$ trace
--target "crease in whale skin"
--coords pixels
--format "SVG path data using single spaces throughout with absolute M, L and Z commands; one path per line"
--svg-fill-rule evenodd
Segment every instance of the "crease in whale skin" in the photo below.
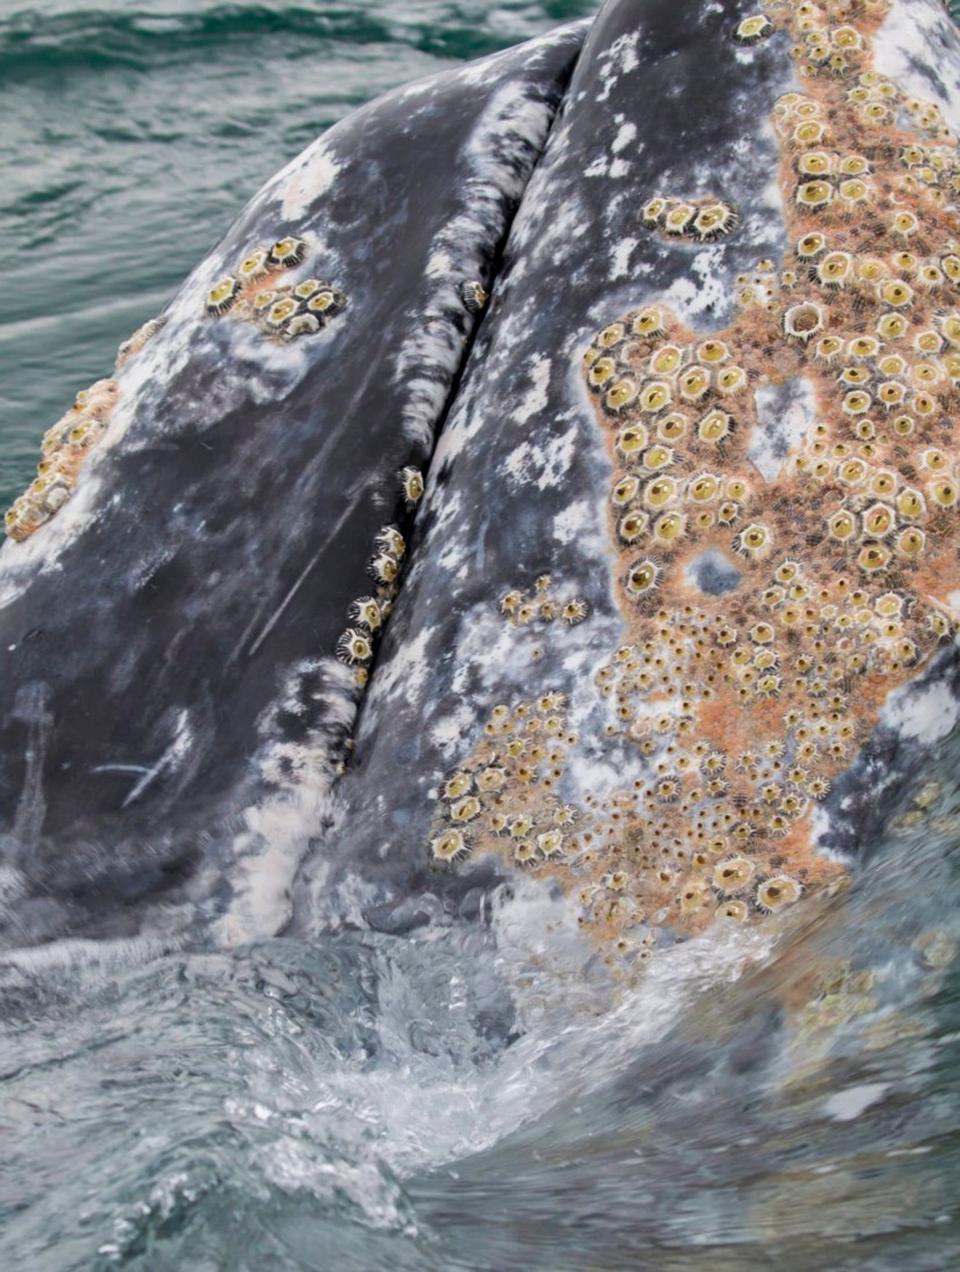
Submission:
M 305 867 L 298 894 L 303 929 L 357 915 L 391 930 L 452 917 L 478 891 L 538 887 L 567 898 L 565 916 L 589 934 L 615 979 L 641 976 L 655 948 L 723 920 L 757 924 L 815 892 L 843 888 L 957 723 L 954 527 L 957 297 L 954 193 L 960 49 L 945 13 L 925 0 L 865 5 L 696 5 L 680 20 L 670 4 L 608 3 L 591 30 L 559 118 L 507 242 L 495 308 L 481 329 L 432 465 L 409 571 L 357 730 L 356 769 L 341 784 L 342 817 Z M 799 645 L 790 634 L 791 587 L 817 608 Z M 864 270 L 852 290 L 834 283 L 831 250 Z M 897 423 L 890 380 L 913 378 L 903 396 L 911 423 Z M 867 658 L 846 629 L 869 611 Z M 848 496 L 846 467 L 864 465 L 867 487 Z M 819 164 L 831 183 L 817 220 Z M 728 610 L 731 645 L 713 638 Z M 863 541 L 846 547 L 851 516 Z M 858 389 L 870 385 L 869 421 Z M 910 175 L 930 159 L 931 179 Z
M 465 284 L 490 284 L 492 265 L 552 120 L 586 29 L 582 22 L 464 68 L 401 88 L 348 116 L 268 183 L 154 323 L 121 350 L 115 381 L 94 389 L 97 443 L 66 431 L 72 492 L 43 525 L 0 551 L 0 822 L 7 878 L 3 939 L 11 946 L 89 933 L 127 937 L 151 925 L 176 933 L 221 917 L 223 939 L 236 941 L 283 926 L 295 860 L 324 815 L 328 791 L 349 735 L 368 657 L 345 664 L 334 657 L 355 598 L 381 593 L 387 612 L 403 548 L 402 535 L 378 549 L 378 532 L 406 514 L 397 473 L 424 466 L 478 312 L 463 301 Z M 314 277 L 340 297 L 334 319 L 271 335 L 272 309 L 256 311 L 263 288 L 279 288 L 279 299 Z M 42 754 L 16 702 L 30 684 L 46 703 Z M 248 263 L 252 281 L 214 290 Z M 278 245 L 258 280 L 257 248 Z

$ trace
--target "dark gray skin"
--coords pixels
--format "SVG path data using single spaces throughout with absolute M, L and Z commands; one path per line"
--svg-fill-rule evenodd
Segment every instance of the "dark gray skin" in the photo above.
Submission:
M 425 465 L 476 320 L 456 293 L 460 281 L 490 282 L 498 253 L 584 37 L 580 24 L 494 59 L 395 93 L 355 113 L 324 137 L 319 161 L 308 153 L 299 171 L 282 174 L 251 202 L 224 241 L 169 305 L 166 327 L 120 373 L 121 399 L 106 438 L 85 467 L 71 502 L 26 544 L 7 543 L 0 558 L 0 845 L 12 880 L 2 920 L 5 942 L 17 945 L 69 934 L 128 935 L 150 928 L 145 909 L 160 906 L 172 931 L 227 905 L 229 848 L 242 812 L 294 778 L 289 755 L 300 747 L 323 780 L 342 758 L 356 700 L 351 673 L 331 660 L 352 599 L 376 590 L 365 569 L 379 527 L 405 518 L 396 474 L 403 465 Z M 285 345 L 267 340 L 250 324 L 205 314 L 205 292 L 252 247 L 292 233 L 322 241 L 291 279 L 318 274 L 346 292 L 349 308 L 324 331 Z M 275 759 L 265 784 L 263 758 L 272 746 Z

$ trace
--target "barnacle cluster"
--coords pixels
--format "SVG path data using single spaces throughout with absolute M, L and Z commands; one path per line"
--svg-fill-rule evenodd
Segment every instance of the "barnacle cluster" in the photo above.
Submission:
M 728 203 L 712 197 L 689 199 L 684 199 L 655 195 L 644 204 L 641 213 L 644 225 L 649 229 L 659 231 L 669 239 L 685 239 L 698 243 L 709 242 L 728 235 L 737 223 L 738 217 L 734 208 Z
M 286 273 L 302 264 L 307 255 L 307 244 L 303 239 L 289 234 L 271 246 L 259 245 L 251 247 L 238 262 L 234 271 L 218 280 L 207 294 L 205 305 L 207 314 L 217 318 L 227 314 L 255 323 L 264 334 L 287 341 L 319 332 L 347 308 L 347 296 L 336 285 L 317 277 L 308 277 L 294 283 L 281 282 Z
M 576 741 L 565 718 L 565 697 L 557 692 L 547 692 L 536 701 L 515 706 L 496 705 L 484 728 L 484 742 L 463 766 L 447 776 L 442 788 L 440 818 L 428 850 L 432 861 L 446 866 L 477 851 L 500 853 L 512 864 L 526 868 L 566 861 L 571 828 L 577 816 L 576 810 L 562 801 L 556 789 L 570 745 Z
M 499 611 L 515 627 L 538 626 L 560 622 L 567 626 L 576 626 L 587 618 L 590 612 L 589 602 L 582 596 L 556 592 L 550 575 L 543 574 L 536 579 L 533 590 L 529 593 L 520 589 L 511 589 L 499 599 Z
M 768 22 L 793 34 L 801 85 L 774 106 L 789 247 L 784 261 L 763 260 L 734 282 L 737 315 L 726 329 L 700 336 L 655 300 L 602 328 L 584 355 L 584 373 L 615 467 L 608 506 L 627 640 L 602 663 L 596 678 L 611 742 L 636 754 L 630 785 L 588 805 L 560 863 L 544 860 L 540 868 L 578 890 L 588 926 L 605 938 L 630 940 L 630 929 L 647 921 L 696 932 L 717 916 L 738 920 L 780 911 L 842 871 L 813 850 L 813 814 L 875 727 L 883 702 L 955 635 L 957 617 L 949 598 L 959 587 L 960 456 L 952 423 L 960 409 L 960 154 L 936 107 L 913 99 L 870 68 L 870 37 L 888 9 L 887 0 L 813 3 L 766 4 Z M 804 435 L 773 476 L 754 465 L 752 448 L 762 434 L 757 394 L 791 382 L 805 385 L 813 411 Z M 655 201 L 643 213 L 660 228 L 668 209 Z
M 7 535 L 18 542 L 26 539 L 54 516 L 70 497 L 82 464 L 105 432 L 119 396 L 118 383 L 112 379 L 102 379 L 77 394 L 72 406 L 44 435 L 41 446 L 42 457 L 37 467 L 37 475 L 24 493 L 17 498 L 5 514 L 4 527 Z
M 403 531 L 396 524 L 387 524 L 380 528 L 373 541 L 372 552 L 367 563 L 367 573 L 374 586 L 371 593 L 359 596 L 350 603 L 347 614 L 347 625 L 337 641 L 336 655 L 345 664 L 356 669 L 357 684 L 363 687 L 367 683 L 369 665 L 373 658 L 377 641 L 395 600 L 407 545 Z M 413 512 L 423 495 L 424 483 L 420 470 L 408 465 L 397 474 L 400 502 L 407 516 Z

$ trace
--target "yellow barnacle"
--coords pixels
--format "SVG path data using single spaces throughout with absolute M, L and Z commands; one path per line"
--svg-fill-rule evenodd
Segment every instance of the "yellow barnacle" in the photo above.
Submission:
M 652 560 L 644 559 L 633 564 L 628 571 L 625 582 L 625 589 L 628 594 L 635 598 L 646 596 L 656 588 L 659 580 L 660 572 L 659 568 Z
M 794 903 L 799 899 L 802 892 L 802 887 L 797 881 L 787 876 L 780 875 L 770 878 L 761 883 L 757 890 L 756 897 L 757 904 L 763 909 L 769 912 L 776 912 Z
M 736 222 L 736 216 L 733 210 L 728 204 L 718 201 L 701 206 L 697 212 L 693 222 L 693 230 L 702 241 L 706 241 L 724 236 L 732 230 Z
M 720 481 L 718 477 L 710 473 L 704 472 L 692 478 L 687 487 L 688 498 L 697 503 L 708 503 L 717 497 L 720 487 Z
M 888 409 L 901 405 L 906 397 L 906 389 L 901 382 L 894 380 L 882 382 L 877 391 L 877 396 L 882 405 Z
M 596 387 L 602 387 L 615 376 L 617 368 L 616 363 L 612 357 L 601 357 L 595 361 L 588 374 L 588 379 L 591 386 Z
M 686 529 L 686 518 L 680 511 L 672 511 L 663 514 L 654 524 L 652 533 L 655 541 L 666 547 L 672 547 L 683 539 Z
M 664 476 L 651 481 L 644 489 L 643 500 L 646 506 L 655 510 L 662 509 L 676 497 L 677 491 L 677 483 L 672 477 Z
M 805 146 L 813 146 L 821 142 L 825 134 L 825 130 L 823 124 L 816 120 L 805 120 L 794 129 L 793 138 L 799 144 Z
M 895 550 L 900 557 L 910 560 L 915 560 L 923 554 L 926 543 L 926 537 L 923 531 L 916 527 L 907 527 L 898 534 L 895 540 Z
M 235 302 L 240 289 L 240 283 L 236 278 L 228 275 L 220 280 L 209 290 L 206 300 L 206 306 L 207 312 L 214 316 L 220 316 L 227 312 Z
M 839 465 L 837 474 L 840 481 L 847 485 L 854 486 L 858 485 L 865 480 L 868 469 L 866 464 L 862 459 L 852 458 Z
M 907 322 L 903 315 L 895 313 L 885 313 L 877 322 L 877 332 L 884 340 L 898 339 L 903 337 L 907 330 Z
M 643 454 L 643 466 L 650 471 L 656 471 L 671 466 L 674 461 L 674 451 L 670 448 L 656 443 Z
M 885 497 L 892 495 L 898 486 L 898 478 L 896 473 L 889 469 L 881 468 L 875 472 L 870 481 L 870 488 L 873 493 Z
M 639 479 L 632 475 L 627 475 L 619 480 L 614 486 L 611 493 L 611 498 L 614 504 L 621 506 L 628 504 L 637 496 L 639 489 Z
M 761 523 L 754 523 L 744 528 L 737 539 L 736 546 L 738 551 L 752 560 L 757 561 L 764 559 L 772 549 L 773 538 L 770 529 Z
M 430 845 L 434 860 L 450 863 L 467 852 L 467 846 L 462 832 L 455 830 L 448 830 L 433 838 Z
M 616 442 L 616 449 L 622 454 L 627 457 L 635 455 L 647 446 L 649 439 L 647 429 L 641 424 L 637 423 L 623 428 L 618 432 Z
M 655 228 L 659 223 L 667 208 L 667 200 L 657 195 L 642 206 L 641 216 L 644 223 L 649 228 Z
M 608 390 L 604 398 L 604 404 L 607 409 L 613 412 L 619 412 L 632 403 L 636 398 L 638 389 L 635 381 L 628 377 L 623 377 L 615 382 Z
M 812 260 L 826 250 L 827 242 L 823 234 L 815 232 L 804 235 L 796 244 L 796 253 L 802 260 Z
M 601 331 L 598 337 L 598 341 L 602 348 L 608 349 L 614 347 L 622 342 L 626 335 L 626 329 L 623 323 L 618 322 L 609 325 Z
M 919 227 L 919 223 L 915 214 L 907 210 L 900 210 L 894 214 L 890 224 L 893 232 L 903 237 L 908 237 L 916 233 Z
M 960 256 L 951 254 L 941 258 L 940 265 L 943 272 L 950 281 L 955 282 L 960 281 Z
M 698 364 L 690 367 L 679 376 L 678 384 L 680 394 L 686 401 L 697 401 L 705 393 L 709 386 L 709 373 Z
M 846 204 L 855 205 L 863 202 L 868 198 L 870 191 L 866 182 L 859 178 L 848 178 L 841 182 L 838 189 L 839 196 Z
M 809 210 L 818 210 L 828 205 L 833 197 L 833 189 L 829 182 L 822 180 L 813 180 L 799 184 L 796 190 L 795 198 L 798 205 Z
M 717 391 L 722 395 L 728 395 L 740 391 L 747 383 L 746 373 L 742 367 L 733 365 L 721 368 L 716 374 L 716 383 Z
M 865 572 L 873 573 L 883 569 L 888 565 L 891 557 L 890 550 L 882 543 L 868 543 L 861 550 L 857 558 L 859 567 Z
M 842 403 L 842 409 L 844 413 L 853 416 L 862 414 L 869 410 L 872 403 L 871 396 L 863 390 L 855 389 L 845 394 Z
M 746 45 L 752 45 L 772 34 L 774 27 L 765 14 L 755 14 L 743 19 L 738 25 L 733 36 L 737 42 Z
M 671 206 L 666 213 L 664 219 L 664 227 L 667 233 L 673 235 L 682 235 L 688 230 L 696 214 L 697 209 L 689 203 L 680 202 Z
M 722 341 L 714 339 L 708 339 L 700 344 L 697 349 L 697 356 L 700 361 L 708 365 L 715 365 L 726 361 L 730 355 L 728 346 Z
M 647 337 L 655 337 L 663 333 L 664 325 L 664 317 L 660 308 L 655 306 L 648 306 L 637 313 L 634 317 L 631 325 L 634 334 Z
M 732 421 L 730 416 L 722 410 L 715 408 L 708 412 L 701 420 L 698 426 L 698 435 L 702 441 L 713 444 L 720 443 L 730 436 L 732 429 Z
M 921 492 L 911 487 L 906 487 L 898 495 L 896 501 L 897 509 L 901 516 L 909 520 L 917 520 L 923 518 L 925 511 L 925 501 Z
M 824 336 L 819 339 L 815 347 L 815 354 L 819 360 L 829 363 L 839 355 L 843 348 L 843 342 L 838 336 Z
M 931 483 L 928 488 L 932 499 L 940 508 L 952 508 L 956 506 L 958 499 L 958 484 L 949 477 L 941 477 Z
M 802 153 L 798 162 L 799 171 L 805 175 L 816 176 L 825 176 L 831 172 L 833 165 L 832 155 L 824 151 L 812 150 Z
M 655 413 L 660 411 L 670 404 L 672 400 L 672 392 L 669 384 L 664 381 L 655 381 L 646 383 L 640 393 L 639 403 L 641 410 L 650 413 Z
M 910 304 L 913 298 L 913 290 L 907 283 L 899 280 L 892 280 L 881 286 L 880 295 L 884 302 L 895 307 L 902 307 Z
M 666 441 L 677 441 L 685 435 L 689 422 L 686 416 L 678 413 L 670 413 L 659 420 L 657 424 L 657 433 L 660 438 Z
M 727 893 L 735 892 L 747 886 L 752 880 L 755 868 L 753 863 L 747 858 L 742 856 L 735 856 L 721 861 L 715 866 L 713 876 L 713 885 L 719 891 Z
M 660 347 L 652 356 L 650 362 L 650 370 L 654 375 L 659 376 L 671 375 L 677 371 L 681 364 L 683 355 L 681 350 L 676 344 L 667 344 Z
M 869 165 L 867 160 L 863 156 L 854 154 L 845 156 L 841 160 L 839 166 L 839 172 L 845 176 L 857 177 L 865 175 L 869 170 Z
M 646 513 L 636 510 L 628 513 L 621 519 L 618 525 L 618 535 L 622 542 L 628 545 L 636 544 L 646 533 L 649 525 L 649 519 Z
M 951 345 L 960 346 L 960 314 L 953 313 L 944 317 L 940 321 L 940 325 L 944 336 Z
M 824 286 L 836 288 L 844 286 L 850 279 L 853 273 L 853 259 L 850 254 L 844 251 L 831 251 L 822 258 L 817 267 L 817 277 Z
M 839 542 L 846 542 L 854 538 L 857 532 L 857 524 L 854 515 L 846 509 L 842 509 L 828 517 L 827 525 L 828 534 L 833 539 Z
M 884 504 L 878 503 L 866 510 L 863 515 L 863 525 L 865 534 L 877 538 L 884 538 L 895 526 L 895 515 L 892 509 Z

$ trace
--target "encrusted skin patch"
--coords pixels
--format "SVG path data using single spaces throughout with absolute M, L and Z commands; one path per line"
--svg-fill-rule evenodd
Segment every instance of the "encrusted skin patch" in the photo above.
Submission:
M 843 871 L 814 852 L 813 814 L 873 731 L 889 693 L 917 675 L 957 627 L 949 595 L 960 587 L 957 541 L 960 475 L 953 422 L 960 407 L 960 266 L 958 145 L 935 105 L 912 98 L 871 69 L 871 38 L 890 6 L 883 0 L 814 4 L 780 0 L 730 33 L 739 44 L 754 45 L 778 28 L 790 32 L 801 89 L 777 100 L 774 109 L 789 250 L 779 266 L 767 259 L 734 282 L 738 314 L 724 331 L 698 335 L 656 300 L 604 326 L 585 353 L 584 374 L 614 467 L 608 513 L 626 641 L 602 660 L 595 682 L 607 710 L 606 736 L 636 750 L 635 780 L 611 796 L 575 809 L 561 799 L 570 734 L 559 695 L 495 709 L 475 754 L 446 780 L 428 853 L 440 864 L 488 850 L 562 882 L 581 902 L 581 923 L 631 960 L 647 949 L 652 926 L 695 933 L 719 916 L 742 922 L 782 910 Z M 763 396 L 795 385 L 808 389 L 813 415 L 769 471 L 755 459 Z M 681 236 L 694 231 L 696 207 L 656 195 L 641 209 L 642 220 L 669 240 L 668 216 Z M 506 597 L 511 617 L 529 600 L 518 593 Z
M 320 332 L 348 306 L 347 296 L 335 285 L 320 278 L 309 277 L 294 284 L 282 283 L 283 273 L 302 264 L 307 255 L 307 243 L 299 237 L 287 236 L 270 246 L 256 245 L 247 250 L 237 264 L 235 271 L 218 280 L 207 294 L 205 309 L 211 317 L 219 318 L 226 315 L 254 323 L 264 335 L 288 341 Z

